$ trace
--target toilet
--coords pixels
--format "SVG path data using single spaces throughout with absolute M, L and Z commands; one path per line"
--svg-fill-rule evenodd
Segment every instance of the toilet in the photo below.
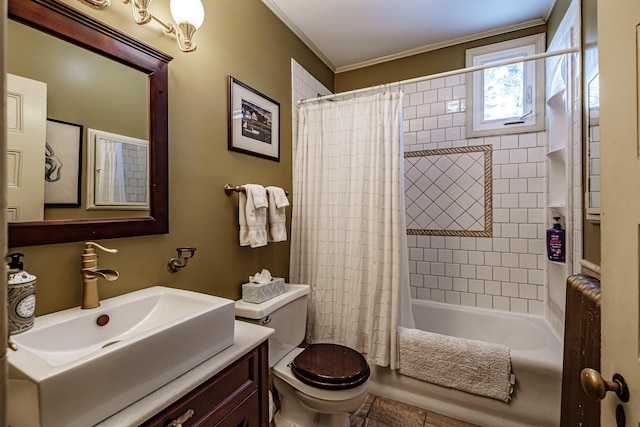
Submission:
M 236 301 L 235 312 L 237 319 L 273 328 L 275 332 L 269 339 L 269 365 L 272 374 L 273 384 L 280 398 L 280 409 L 275 413 L 274 420 L 276 427 L 349 427 L 349 413 L 357 410 L 365 401 L 369 385 L 370 369 L 365 359 L 359 352 L 344 346 L 333 344 L 312 344 L 305 348 L 297 347 L 303 343 L 306 330 L 308 285 L 285 284 L 285 292 L 277 297 L 259 304 L 251 303 L 240 300 Z

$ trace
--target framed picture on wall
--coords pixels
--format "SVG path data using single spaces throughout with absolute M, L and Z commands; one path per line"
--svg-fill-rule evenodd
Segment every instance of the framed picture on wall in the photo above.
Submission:
M 280 107 L 279 103 L 230 76 L 228 76 L 228 123 L 229 127 L 228 138 L 228 149 L 276 161 L 280 160 Z
M 49 206 L 72 207 L 79 207 L 81 200 L 82 145 L 83 131 L 83 126 L 53 119 L 47 119 L 46 135 L 45 176 L 45 205 Z

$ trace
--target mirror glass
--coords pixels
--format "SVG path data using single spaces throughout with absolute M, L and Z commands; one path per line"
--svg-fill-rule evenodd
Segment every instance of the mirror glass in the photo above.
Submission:
M 148 141 L 97 130 L 88 129 L 88 148 L 87 189 L 87 209 L 94 210 L 116 209 L 143 210 L 148 210 Z
M 587 191 L 586 195 L 587 215 L 587 220 L 599 222 L 600 210 L 600 137 L 599 114 L 599 74 L 597 69 L 587 77 L 586 115 L 588 144 L 587 179 Z
M 8 229 L 10 247 L 168 233 L 168 172 L 167 168 L 168 120 L 168 67 L 171 57 L 63 3 L 53 0 L 24 1 L 8 0 L 8 70 L 11 75 L 21 76 L 46 88 L 44 98 L 44 121 L 41 116 L 38 122 L 44 122 L 45 146 L 34 151 L 47 153 L 34 164 L 43 166 L 23 169 L 32 172 L 37 185 L 46 180 L 43 200 L 33 205 L 44 209 L 40 219 L 10 222 Z M 117 136 L 114 152 L 126 150 L 132 156 L 144 156 L 136 165 L 140 170 L 133 184 L 118 179 L 107 181 L 97 174 L 95 164 L 89 165 L 89 129 L 95 129 Z M 95 199 L 95 185 L 124 186 L 124 191 L 138 194 L 108 200 L 110 191 L 102 190 L 101 196 Z M 22 124 L 21 119 L 12 116 L 16 124 Z M 117 168 L 113 168 L 116 177 L 121 176 Z
M 99 212 L 99 207 L 105 204 L 94 204 L 89 195 L 93 193 L 92 183 L 100 184 L 104 188 L 117 188 L 117 182 L 106 183 L 106 173 L 101 174 L 102 179 L 94 181 L 90 146 L 89 129 L 99 129 L 128 138 L 148 141 L 149 126 L 148 75 L 142 72 L 14 21 L 8 21 L 7 69 L 9 73 L 46 84 L 46 103 L 45 108 L 49 134 L 54 129 L 60 133 L 74 126 L 82 130 L 80 141 L 75 139 L 51 141 L 55 136 L 47 135 L 48 162 L 55 164 L 55 181 L 48 180 L 44 203 L 44 214 L 41 220 L 144 216 L 148 215 L 148 202 L 144 199 L 145 212 L 115 212 L 113 208 L 117 204 L 110 204 L 109 213 Z M 80 189 L 84 189 L 61 200 L 54 192 L 65 192 L 67 183 L 80 184 Z M 38 171 L 24 171 L 25 175 L 35 173 L 35 180 L 39 176 L 44 190 L 45 182 L 44 164 Z M 9 193 L 9 205 L 17 212 L 25 211 L 25 206 L 14 207 Z M 61 151 L 68 147 L 70 152 L 64 157 L 60 156 Z M 77 175 L 68 178 L 67 174 Z

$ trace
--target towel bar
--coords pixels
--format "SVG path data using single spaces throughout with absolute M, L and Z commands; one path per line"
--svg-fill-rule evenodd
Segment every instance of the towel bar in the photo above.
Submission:
M 225 184 L 224 187 L 224 191 L 227 196 L 231 195 L 234 192 L 245 192 L 245 189 L 241 186 L 240 185 L 234 186 L 231 184 Z M 285 193 L 288 197 L 289 196 L 289 192 L 285 189 Z

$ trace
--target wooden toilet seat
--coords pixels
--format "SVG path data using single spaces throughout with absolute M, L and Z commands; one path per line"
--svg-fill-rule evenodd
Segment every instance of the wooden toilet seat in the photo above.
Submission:
M 353 388 L 362 384 L 369 378 L 370 372 L 369 366 L 362 354 L 348 347 L 335 344 L 312 344 L 295 357 L 290 367 L 295 376 L 302 382 L 315 387 L 331 390 L 340 390 Z

